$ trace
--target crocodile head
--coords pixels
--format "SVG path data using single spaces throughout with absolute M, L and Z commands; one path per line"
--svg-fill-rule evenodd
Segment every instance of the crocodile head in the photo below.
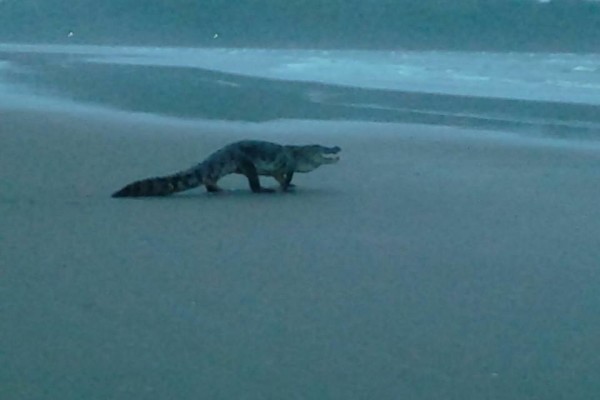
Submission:
M 292 150 L 296 165 L 295 172 L 308 172 L 313 170 L 322 165 L 336 163 L 339 159 L 339 154 L 341 150 L 339 146 L 329 147 L 318 145 L 307 145 L 303 146 L 289 146 Z

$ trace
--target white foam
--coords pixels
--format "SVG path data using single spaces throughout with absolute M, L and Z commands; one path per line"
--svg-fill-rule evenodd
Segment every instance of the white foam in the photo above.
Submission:
M 530 100 L 560 101 L 577 103 L 600 104 L 600 74 L 580 74 L 591 69 L 588 65 L 600 65 L 600 55 L 555 55 L 432 52 L 354 51 L 284 50 L 246 49 L 138 49 L 130 54 L 123 53 L 88 57 L 88 62 L 202 68 L 228 73 L 283 80 L 316 82 L 374 89 L 396 90 Z
M 574 66 L 573 71 L 580 72 L 597 72 L 599 71 L 599 67 L 595 67 L 582 65 L 579 65 L 575 67 Z

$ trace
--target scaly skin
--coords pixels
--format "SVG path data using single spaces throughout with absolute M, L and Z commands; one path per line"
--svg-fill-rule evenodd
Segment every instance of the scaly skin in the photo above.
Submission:
M 264 188 L 260 185 L 259 175 L 270 176 L 276 179 L 284 191 L 293 186 L 291 181 L 295 172 L 309 172 L 322 165 L 334 163 L 339 160 L 340 147 L 328 147 L 317 145 L 298 146 L 294 145 L 281 145 L 271 142 L 252 140 L 244 140 L 227 145 L 213 153 L 202 162 L 193 167 L 168 176 L 149 178 L 131 183 L 114 193 L 111 197 L 132 197 L 165 196 L 204 185 L 208 192 L 217 192 L 221 190 L 217 185 L 218 179 L 233 173 L 242 174 L 247 177 L 251 190 L 256 193 L 272 192 L 275 190 Z

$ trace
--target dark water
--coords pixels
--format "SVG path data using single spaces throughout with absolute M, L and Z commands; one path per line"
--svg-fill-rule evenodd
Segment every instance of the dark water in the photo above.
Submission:
M 582 0 L 556 0 L 545 2 L 530 0 L 423 0 L 303 0 L 287 1 L 253 0 L 230 1 L 218 0 L 206 1 L 118 0 L 106 1 L 80 0 L 74 3 L 60 0 L 0 1 L 0 41 L 36 42 L 55 43 L 70 41 L 81 43 L 173 45 L 178 46 L 236 46 L 271 47 L 432 49 L 558 51 L 598 51 L 600 32 L 600 3 Z

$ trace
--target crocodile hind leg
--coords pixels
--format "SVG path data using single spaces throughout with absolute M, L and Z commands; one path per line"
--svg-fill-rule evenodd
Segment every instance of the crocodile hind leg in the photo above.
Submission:
M 202 178 L 202 183 L 205 187 L 208 193 L 215 193 L 223 191 L 222 190 L 217 184 L 217 179 L 215 179 L 209 176 L 205 176 L 203 180 Z
M 246 176 L 248 180 L 250 188 L 251 188 L 252 192 L 257 193 L 271 193 L 275 190 L 261 187 L 259 177 L 255 165 L 250 161 L 245 160 L 240 163 L 239 172 Z

